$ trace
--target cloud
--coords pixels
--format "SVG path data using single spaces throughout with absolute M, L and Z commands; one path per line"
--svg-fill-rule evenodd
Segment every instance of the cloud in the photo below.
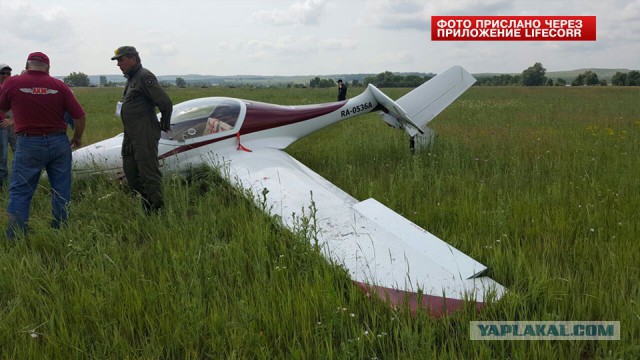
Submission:
M 385 1 L 377 1 L 368 3 L 368 16 L 363 21 L 368 22 L 372 22 L 375 27 L 388 30 L 395 30 L 412 29 L 422 31 L 427 30 L 428 18 L 423 1 L 408 0 L 396 1 L 387 0 Z
M 414 55 L 412 53 L 405 51 L 401 51 L 399 52 L 385 52 L 380 54 L 373 58 L 370 62 L 377 65 L 391 66 L 395 66 L 414 63 L 415 59 Z
M 158 46 L 153 48 L 151 52 L 151 55 L 163 56 L 174 56 L 180 53 L 179 48 L 173 44 L 162 44 Z
M 284 10 L 275 9 L 258 11 L 252 14 L 250 18 L 260 21 L 279 26 L 290 25 L 316 25 L 323 14 L 326 7 L 326 3 L 325 0 L 305 0 L 307 1 L 293 3 L 288 9 Z
M 250 52 L 258 52 L 263 56 L 267 56 L 267 54 L 271 54 L 280 56 L 285 55 L 292 57 L 298 57 L 313 53 L 317 53 L 323 51 L 337 51 L 349 49 L 353 49 L 355 45 L 354 41 L 350 39 L 342 39 L 334 38 L 322 39 L 312 36 L 296 36 L 288 35 L 277 38 L 275 41 L 264 41 L 252 40 L 248 42 L 245 48 Z
M 466 15 L 470 16 L 493 15 L 513 15 L 513 2 L 509 0 L 457 0 L 455 1 L 449 1 L 434 3 L 430 8 L 431 15 L 436 15 L 459 16 Z
M 73 29 L 71 25 L 71 17 L 65 9 L 59 6 L 54 6 L 45 8 L 23 1 L 17 1 L 13 2 L 0 2 L 0 14 L 2 14 L 2 20 L 0 24 L 0 28 L 4 39 L 12 39 L 15 41 L 26 41 L 36 45 L 46 45 L 67 43 L 69 39 L 73 37 Z
M 420 0 L 386 0 L 384 1 L 376 1 L 368 3 L 368 16 L 362 21 L 371 22 L 378 28 L 388 30 L 402 30 L 411 29 L 420 31 L 424 31 L 429 28 L 431 16 L 454 15 L 486 15 L 507 14 L 513 6 L 509 0 L 463 0 L 436 2 L 427 2 Z
M 318 41 L 317 45 L 320 50 L 333 50 L 337 51 L 342 50 L 352 50 L 356 47 L 355 42 L 351 39 L 337 39 L 333 38 L 331 39 L 323 39 Z
M 219 42 L 216 47 L 217 51 L 221 53 L 231 52 L 235 52 L 239 50 L 240 45 L 236 42 L 222 41 L 224 42 Z
M 308 68 L 313 68 L 317 65 L 310 65 L 320 61 L 326 61 L 327 58 L 331 58 L 331 54 L 340 54 L 344 50 L 354 50 L 356 46 L 354 41 L 350 39 L 342 39 L 332 38 L 322 39 L 312 36 L 283 36 L 271 41 L 265 41 L 251 40 L 241 49 L 247 53 L 246 57 L 254 62 L 260 62 L 264 65 L 275 62 L 281 66 L 284 64 L 290 64 L 284 67 L 291 71 L 300 69 L 295 71 L 308 72 Z M 332 60 L 332 64 L 336 66 L 338 60 Z M 342 58 L 338 55 L 332 57 L 336 59 Z
M 596 17 L 597 37 L 598 40 L 605 40 L 610 44 L 618 44 L 623 47 L 632 46 L 640 41 L 640 22 L 637 21 L 640 16 L 640 2 L 632 2 L 627 4 L 612 5 L 607 3 L 606 6 L 620 9 L 615 11 L 606 11 L 606 9 L 602 9 L 602 16 Z

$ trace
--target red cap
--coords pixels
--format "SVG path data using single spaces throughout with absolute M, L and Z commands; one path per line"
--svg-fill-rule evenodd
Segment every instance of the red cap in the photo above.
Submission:
M 30 54 L 29 55 L 27 61 L 37 61 L 47 64 L 45 65 L 50 65 L 50 63 L 49 59 L 47 55 L 41 52 L 34 52 Z

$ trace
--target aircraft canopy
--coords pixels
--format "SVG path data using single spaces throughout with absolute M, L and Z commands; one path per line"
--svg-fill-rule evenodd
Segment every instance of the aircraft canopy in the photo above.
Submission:
M 222 98 L 201 98 L 179 103 L 174 106 L 171 119 L 171 132 L 162 132 L 162 139 L 183 141 L 185 140 L 232 130 L 238 122 L 241 111 L 242 104 L 238 99 Z

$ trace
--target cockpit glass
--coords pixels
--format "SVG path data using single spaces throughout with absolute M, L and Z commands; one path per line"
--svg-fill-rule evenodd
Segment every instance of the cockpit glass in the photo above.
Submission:
M 165 139 L 182 141 L 185 140 L 232 130 L 236 124 L 241 110 L 241 106 L 239 101 L 233 99 L 215 98 L 206 98 L 187 101 L 174 106 L 171 121 L 171 132 L 162 132 L 162 138 Z

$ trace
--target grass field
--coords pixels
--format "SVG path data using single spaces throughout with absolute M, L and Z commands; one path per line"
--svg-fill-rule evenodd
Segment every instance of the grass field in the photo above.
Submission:
M 430 124 L 439 133 L 434 147 L 411 156 L 406 133 L 390 129 L 373 113 L 328 128 L 290 146 L 289 153 L 358 199 L 373 197 L 492 269 L 490 276 L 510 290 L 500 301 L 476 313 L 471 308 L 436 320 L 421 312 L 412 318 L 404 308 L 395 310 L 357 290 L 341 268 L 327 264 L 302 235 L 289 233 L 211 171 L 202 170 L 190 180 L 165 176 L 166 212 L 148 218 L 124 186 L 103 178 L 74 182 L 71 221 L 65 230 L 51 231 L 48 186 L 43 180 L 33 200 L 30 238 L 13 244 L 0 240 L 0 358 L 5 359 L 247 359 L 470 359 L 474 358 L 547 359 L 640 359 L 640 220 L 640 125 L 639 88 L 556 88 L 472 88 Z M 621 321 L 621 341 L 469 341 L 469 322 L 483 320 Z M 306 104 L 333 101 L 335 89 L 210 89 L 170 89 L 174 103 L 201 96 L 228 96 L 282 104 Z M 85 145 L 121 133 L 121 123 L 112 114 L 123 89 L 75 89 L 88 114 Z M 395 99 L 407 90 L 382 89 Z M 1 197 L 0 206 L 6 207 L 6 192 Z

